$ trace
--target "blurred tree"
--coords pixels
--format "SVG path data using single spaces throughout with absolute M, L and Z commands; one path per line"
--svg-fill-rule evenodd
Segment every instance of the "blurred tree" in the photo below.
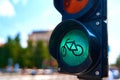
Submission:
M 12 54 L 14 61 L 14 63 L 19 63 L 20 61 L 20 59 L 22 55 L 21 54 L 22 48 L 20 42 L 20 34 L 18 33 L 13 42 L 13 54 Z
M 120 67 L 120 55 L 117 59 L 116 64 L 116 66 Z
M 50 66 L 50 57 L 48 49 L 48 45 L 46 44 L 44 43 L 46 42 L 39 40 L 41 41 L 38 41 L 36 45 L 33 45 L 33 42 L 30 40 L 28 40 L 28 46 L 26 48 L 22 48 L 20 44 L 20 34 L 17 34 L 15 38 L 13 39 L 10 37 L 8 37 L 8 39 L 6 43 L 5 42 L 4 46 L 0 46 L 0 67 L 6 67 L 8 64 L 8 60 L 11 59 L 12 59 L 12 61 L 11 65 L 15 65 L 17 63 L 19 64 L 21 68 L 26 67 L 30 68 L 34 67 L 34 66 L 38 68 L 42 68 L 43 63 L 45 63 L 45 67 L 48 66 Z
M 8 63 L 8 54 L 4 52 L 7 50 L 5 50 L 5 46 L 0 46 L 0 67 L 2 68 L 6 67 L 6 66 Z
M 23 54 L 24 53 L 22 57 L 23 61 L 23 66 L 26 67 L 32 68 L 35 64 L 34 63 L 34 47 L 32 45 L 32 41 L 30 39 L 28 42 L 28 47 L 23 50 Z
M 11 37 L 8 37 L 8 39 L 6 43 L 6 45 L 5 43 L 3 47 L 2 45 L 0 52 L 1 55 L 0 60 L 1 58 L 0 63 L 1 61 L 4 62 L 0 65 L 4 65 L 4 67 L 8 65 L 8 59 L 12 59 L 13 63 L 13 64 L 18 63 L 20 58 L 19 59 L 21 51 L 22 48 L 20 44 L 20 37 L 19 39 L 20 35 L 18 33 L 16 37 L 14 38 L 16 39 L 12 39 Z
M 10 54 L 10 58 L 14 59 L 13 60 L 13 64 L 18 63 L 19 62 L 19 58 L 21 53 L 22 46 L 21 48 L 20 41 L 20 35 L 18 33 L 16 37 L 14 38 L 16 39 L 11 39 L 9 36 L 7 44 L 8 50 L 9 52 L 8 53 Z
M 7 42 L 7 43 L 2 46 L 1 45 L 0 52 L 0 66 L 2 67 L 6 67 L 8 64 L 8 59 L 12 57 L 11 54 L 12 53 L 11 50 L 11 45 L 13 41 L 9 36 Z
M 50 58 L 50 56 L 48 52 L 47 45 L 43 42 L 45 41 L 39 40 L 37 43 L 36 47 L 35 48 L 35 52 L 34 56 L 35 66 L 39 68 L 42 68 L 42 64 L 44 61 L 45 60 L 49 60 Z

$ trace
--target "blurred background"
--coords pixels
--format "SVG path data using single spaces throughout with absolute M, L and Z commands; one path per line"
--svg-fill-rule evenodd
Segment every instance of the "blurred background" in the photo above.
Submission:
M 57 24 L 61 22 L 61 17 L 62 17 L 59 12 L 55 9 L 53 4 L 53 0 L 0 0 L 0 75 L 6 74 L 7 76 L 7 73 L 13 74 L 17 72 L 19 74 L 29 74 L 34 75 L 38 71 L 37 75 L 38 74 L 49 74 L 53 72 L 57 74 L 57 64 L 56 60 L 51 57 L 48 50 L 48 45 L 50 36 L 53 30 L 56 26 Z M 120 0 L 108 0 L 108 35 L 109 51 L 108 55 L 109 61 L 110 71 L 111 71 L 116 74 L 119 74 L 120 66 L 120 38 L 119 34 L 120 26 L 119 28 L 120 16 L 120 9 L 119 11 L 120 5 Z M 5 79 L 1 78 L 3 76 L 0 76 L 0 80 L 4 80 Z M 116 78 L 118 77 L 114 76 L 112 76 Z

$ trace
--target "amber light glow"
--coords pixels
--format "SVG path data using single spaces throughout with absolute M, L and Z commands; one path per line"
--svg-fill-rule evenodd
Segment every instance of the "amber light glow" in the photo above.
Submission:
M 67 13 L 71 14 L 75 14 L 79 12 L 87 5 L 88 1 L 89 0 L 64 0 L 64 9 Z

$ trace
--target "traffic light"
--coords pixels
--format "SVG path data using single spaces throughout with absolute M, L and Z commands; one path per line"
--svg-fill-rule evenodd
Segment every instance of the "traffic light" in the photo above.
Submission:
M 107 16 L 107 0 L 54 0 L 54 5 L 57 10 L 61 13 L 62 17 L 62 22 L 57 25 L 52 34 L 50 38 L 49 45 L 49 50 L 52 56 L 57 60 L 59 69 L 60 69 L 60 72 L 64 73 L 73 74 L 78 76 L 78 78 L 82 78 L 84 79 L 91 80 L 95 79 L 98 80 L 104 77 L 107 77 L 108 69 L 108 59 L 107 50 L 108 45 L 107 36 L 107 22 L 106 24 Z

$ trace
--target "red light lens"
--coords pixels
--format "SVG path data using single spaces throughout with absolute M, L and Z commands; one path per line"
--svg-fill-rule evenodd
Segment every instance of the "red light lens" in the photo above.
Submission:
M 75 14 L 79 12 L 87 5 L 88 1 L 89 0 L 64 0 L 64 9 L 67 13 L 71 14 Z

